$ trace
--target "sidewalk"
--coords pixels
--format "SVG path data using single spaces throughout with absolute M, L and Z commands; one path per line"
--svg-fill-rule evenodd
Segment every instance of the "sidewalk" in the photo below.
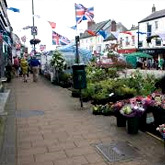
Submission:
M 15 119 L 16 147 L 16 163 L 12 165 L 105 165 L 109 164 L 122 165 L 161 165 L 165 164 L 165 154 L 162 142 L 140 131 L 137 135 L 129 135 L 124 128 L 120 128 L 116 126 L 116 117 L 96 116 L 91 113 L 90 107 L 91 107 L 90 103 L 84 103 L 84 110 L 81 109 L 79 99 L 71 97 L 71 92 L 67 89 L 62 88 L 54 85 L 41 76 L 39 82 L 33 83 L 30 76 L 28 83 L 24 83 L 21 78 L 17 78 L 13 79 L 11 84 L 8 85 L 12 92 L 9 102 L 9 106 L 15 106 L 15 108 L 8 108 L 8 111 L 15 109 L 15 115 L 11 115 Z M 103 148 L 110 154 L 112 162 L 109 162 L 101 152 L 96 148 L 106 145 L 113 146 L 108 148 L 109 149 Z M 127 151 L 126 156 L 121 152 L 122 146 L 126 146 L 123 151 Z M 117 147 L 112 145 L 117 144 L 120 146 Z M 132 149 L 132 153 L 130 152 L 130 148 Z

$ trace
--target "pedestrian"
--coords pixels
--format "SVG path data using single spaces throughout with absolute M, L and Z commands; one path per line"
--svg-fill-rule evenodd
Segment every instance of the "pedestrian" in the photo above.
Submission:
M 158 62 L 159 63 L 158 66 L 159 64 L 159 69 L 162 70 L 163 70 L 163 66 L 164 60 L 163 58 L 160 58 Z
M 22 58 L 21 61 L 21 63 L 20 63 L 23 77 L 23 81 L 26 82 L 27 82 L 27 78 L 28 68 L 28 63 L 26 59 L 24 58 Z
M 39 69 L 41 64 L 40 63 L 38 59 L 34 56 L 33 56 L 30 62 L 30 65 L 32 69 L 33 75 L 33 82 L 37 82 L 38 81 Z
M 6 66 L 5 67 L 6 71 L 5 69 L 5 75 L 7 79 L 7 82 L 11 82 L 12 74 L 12 65 L 10 60 L 8 60 L 8 62 Z
M 17 56 L 12 57 L 14 58 L 14 64 L 13 65 L 15 72 L 16 77 L 20 76 L 19 75 L 19 70 L 20 64 L 19 60 Z

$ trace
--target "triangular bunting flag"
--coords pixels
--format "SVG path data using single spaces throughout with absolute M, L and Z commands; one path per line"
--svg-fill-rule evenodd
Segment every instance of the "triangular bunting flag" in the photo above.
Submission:
M 48 21 L 52 29 L 55 29 L 56 27 L 56 23 Z

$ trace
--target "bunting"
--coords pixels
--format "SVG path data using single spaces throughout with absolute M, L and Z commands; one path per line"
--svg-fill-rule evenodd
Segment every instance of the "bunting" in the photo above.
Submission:
M 119 33 L 129 34 L 127 35 L 131 35 L 133 34 L 129 31 L 124 31 L 122 32 Z
M 46 50 L 46 45 L 40 45 L 40 51 L 42 52 Z
M 7 8 L 7 9 L 12 11 L 15 12 L 20 12 L 20 9 L 15 8 L 13 7 L 9 7 L 11 8 Z
M 22 42 L 24 42 L 25 44 L 26 40 L 26 36 L 25 35 L 21 37 Z
M 105 39 L 107 38 L 107 33 L 103 30 L 99 30 L 98 33 L 99 34 Z
M 75 2 L 75 10 L 76 20 L 76 24 L 82 23 L 80 22 L 83 20 L 93 21 L 94 15 L 94 7 L 87 8 L 85 7 L 81 4 L 76 4 Z
M 52 29 L 55 29 L 56 27 L 56 23 L 49 21 L 48 21 Z
M 71 29 L 76 30 L 77 30 L 77 25 L 70 27 Z
M 93 31 L 89 29 L 85 31 L 87 32 L 87 33 L 93 36 L 94 36 L 98 35 Z

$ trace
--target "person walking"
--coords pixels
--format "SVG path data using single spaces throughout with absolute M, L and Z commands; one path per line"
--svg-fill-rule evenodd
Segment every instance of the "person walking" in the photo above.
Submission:
M 26 59 L 24 58 L 22 58 L 20 64 L 22 72 L 23 77 L 23 81 L 26 82 L 27 82 L 27 78 L 28 68 L 28 63 Z
M 17 56 L 12 57 L 14 58 L 14 62 L 13 66 L 15 71 L 15 76 L 18 77 L 19 75 L 19 67 L 20 65 L 19 60 Z
M 40 65 L 41 65 L 38 59 L 34 56 L 33 56 L 30 62 L 30 65 L 32 69 L 33 75 L 33 82 L 37 82 L 38 81 L 39 69 Z

